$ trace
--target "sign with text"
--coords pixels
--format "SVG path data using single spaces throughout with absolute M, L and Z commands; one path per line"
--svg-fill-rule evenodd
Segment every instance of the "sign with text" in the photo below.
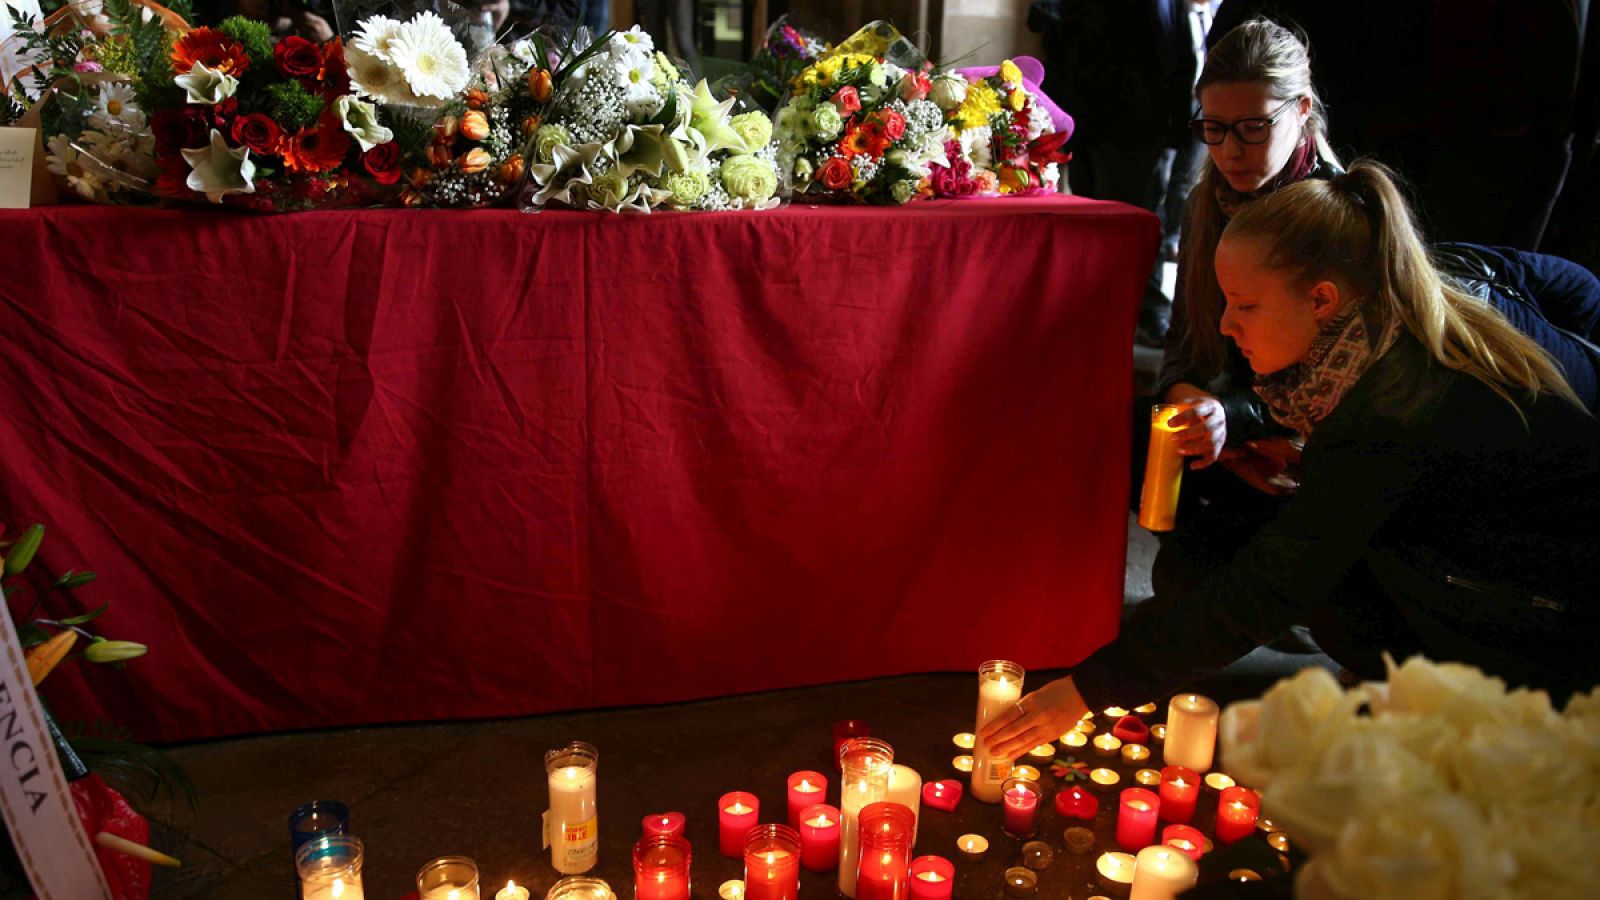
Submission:
M 57 754 L 49 735 L 11 615 L 0 610 L 0 811 L 38 900 L 111 900 L 111 892 L 97 861 L 94 849 L 79 819 Z
M 37 130 L 33 128 L 8 127 L 0 129 L 0 208 L 28 208 L 30 204 L 30 193 L 35 167 L 33 158 L 37 140 Z

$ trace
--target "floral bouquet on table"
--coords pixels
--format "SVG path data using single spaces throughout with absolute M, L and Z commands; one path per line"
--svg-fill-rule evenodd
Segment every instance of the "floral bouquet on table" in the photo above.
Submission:
M 655 52 L 650 36 L 636 28 L 603 37 L 557 73 L 557 93 L 542 123 L 534 131 L 521 202 L 523 210 L 537 212 L 554 203 L 575 208 L 613 211 L 767 209 L 777 205 L 778 178 L 770 119 L 762 112 L 732 114 L 733 100 L 717 101 L 703 80 L 692 88 L 665 54 Z
M 829 45 L 816 34 L 793 25 L 786 14 L 780 17 L 768 30 L 760 48 L 749 65 L 740 85 L 745 94 L 765 109 L 774 110 L 789 97 L 793 81 L 802 71 L 829 51 Z
M 1277 684 L 1259 700 L 1231 705 L 1222 716 L 1222 747 L 1227 768 L 1244 781 L 1263 786 L 1263 810 L 1312 858 L 1296 872 L 1295 896 L 1311 898 L 1545 898 L 1591 896 L 1600 878 L 1600 722 L 1600 689 L 1573 697 L 1559 714 L 1544 691 L 1516 690 L 1468 665 L 1433 663 L 1416 656 L 1398 667 L 1390 660 L 1388 681 L 1344 691 L 1327 671 L 1311 668 Z
M 945 113 L 929 96 L 936 89 L 925 59 L 891 25 L 876 21 L 803 70 L 793 82 L 788 99 L 776 114 L 779 165 L 791 182 L 793 193 L 811 198 L 838 198 L 873 203 L 901 204 L 928 195 L 933 165 L 947 163 Z
M 996 66 L 964 68 L 940 83 L 935 99 L 946 112 L 950 133 L 947 164 L 935 166 L 931 182 L 936 197 L 962 197 L 978 195 L 1022 195 L 1059 190 L 1060 167 L 1071 155 L 1060 150 L 1073 133 L 1074 121 L 1039 89 L 1044 73 L 1041 63 L 1030 57 L 1019 57 Z

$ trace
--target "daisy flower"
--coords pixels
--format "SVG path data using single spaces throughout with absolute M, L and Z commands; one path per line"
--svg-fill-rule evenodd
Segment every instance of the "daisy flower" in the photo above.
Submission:
M 86 200 L 103 201 L 108 198 L 105 184 L 91 162 L 81 157 L 69 138 L 64 135 L 57 134 L 50 137 L 47 143 L 47 167 L 52 173 L 65 177 L 69 186 Z
M 389 59 L 400 71 L 411 90 L 421 98 L 447 102 L 466 87 L 470 75 L 465 49 L 454 37 L 441 18 L 432 12 L 422 12 L 401 27 L 398 34 L 389 43 Z
M 349 45 L 364 53 L 385 60 L 390 59 L 391 45 L 400 33 L 401 23 L 386 16 L 373 16 L 362 21 Z
M 345 49 L 345 56 L 349 78 L 356 91 L 380 103 L 406 105 L 422 105 L 396 67 L 379 57 L 350 46 Z

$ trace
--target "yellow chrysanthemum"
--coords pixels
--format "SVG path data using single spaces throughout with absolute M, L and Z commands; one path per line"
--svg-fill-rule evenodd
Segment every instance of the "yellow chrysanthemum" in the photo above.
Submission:
M 970 86 L 965 99 L 956 112 L 956 126 L 962 130 L 983 127 L 987 125 L 990 116 L 1001 110 L 999 97 L 993 88 L 980 81 Z
M 843 70 L 869 66 L 875 61 L 872 56 L 864 54 L 839 54 L 821 60 L 803 72 L 799 84 L 800 90 L 818 87 L 829 87 L 839 83 Z
M 1019 88 L 1010 92 L 1008 99 L 1010 109 L 1014 112 L 1021 112 L 1025 107 L 1027 96 L 1024 90 Z
M 1022 75 L 1019 68 L 1009 59 L 1002 63 L 999 69 L 999 73 L 1002 79 L 1008 84 L 1014 86 L 1020 86 L 1022 83 Z

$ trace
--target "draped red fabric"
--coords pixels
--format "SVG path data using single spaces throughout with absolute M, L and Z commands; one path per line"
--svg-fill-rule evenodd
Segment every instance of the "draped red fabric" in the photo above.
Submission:
M 571 213 L 363 211 L 276 216 L 80 207 L 0 212 L 0 242 L 11 261 L 0 283 L 0 520 L 47 525 L 38 575 L 89 568 L 102 577 L 75 596 L 50 595 L 43 611 L 65 615 L 112 601 L 99 627 L 152 649 L 123 672 L 66 666 L 44 686 L 63 717 L 110 717 L 157 741 L 341 724 L 496 716 L 666 701 L 919 671 L 970 669 L 999 656 L 1033 667 L 1072 664 L 1114 635 L 1122 596 L 1131 396 L 1130 349 L 1138 298 L 1157 243 L 1155 217 L 1123 205 L 1054 198 L 921 204 L 910 210 L 792 207 L 762 214 L 611 216 Z

